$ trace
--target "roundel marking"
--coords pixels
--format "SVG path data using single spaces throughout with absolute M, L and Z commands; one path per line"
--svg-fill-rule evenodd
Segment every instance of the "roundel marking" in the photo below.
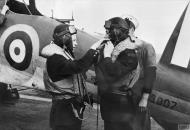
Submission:
M 26 32 L 21 31 L 17 31 L 10 34 L 5 41 L 4 46 L 4 54 L 6 58 L 10 65 L 16 69 L 20 70 L 24 70 L 28 68 L 31 62 L 33 49 L 32 48 L 32 42 L 30 38 Z
M 23 61 L 25 56 L 26 50 L 24 43 L 23 44 L 22 40 L 17 39 L 13 41 L 12 40 L 12 44 L 10 44 L 9 51 L 11 57 L 15 62 L 20 63 Z
M 27 69 L 29 71 L 31 70 L 33 66 L 31 63 L 34 60 L 38 59 L 39 55 L 39 39 L 38 35 L 36 31 L 32 26 L 24 24 L 17 24 L 12 26 L 11 26 L 4 31 L 0 38 L 0 55 L 5 57 L 6 60 L 10 66 L 18 70 L 22 71 Z M 4 64 L 6 64 L 5 61 Z M 30 66 L 30 70 L 29 68 Z
M 22 41 L 17 39 L 17 40 L 12 41 L 12 42 L 9 47 L 9 53 L 11 57 L 15 62 L 20 63 L 24 60 L 25 56 L 25 52 L 26 50 L 24 45 Z

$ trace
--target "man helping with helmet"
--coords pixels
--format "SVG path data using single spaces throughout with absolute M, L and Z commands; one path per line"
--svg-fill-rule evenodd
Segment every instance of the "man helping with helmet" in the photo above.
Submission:
M 101 114 L 104 121 L 104 130 L 150 130 L 149 114 L 147 109 L 148 97 L 151 92 L 152 88 L 156 75 L 156 69 L 155 64 L 156 62 L 155 57 L 155 53 L 154 49 L 151 44 L 147 43 L 144 41 L 138 39 L 129 33 L 132 24 L 119 17 L 114 17 L 105 22 L 104 26 L 109 39 L 113 43 L 114 47 L 112 53 L 104 54 L 106 48 L 100 48 L 100 52 L 99 57 L 97 63 L 95 67 L 97 82 L 98 87 L 100 95 L 100 104 Z
M 44 82 L 46 89 L 52 96 L 52 106 L 50 114 L 50 127 L 54 130 L 80 130 L 83 117 L 83 112 L 85 108 L 84 102 L 90 103 L 89 97 L 85 87 L 85 82 L 83 77 L 82 72 L 87 70 L 93 63 L 94 59 L 92 58 L 96 57 L 97 52 L 96 49 L 100 44 L 102 42 L 98 42 L 91 46 L 91 48 L 82 58 L 78 60 L 74 60 L 73 49 L 77 46 L 76 39 L 76 30 L 73 26 L 62 24 L 56 27 L 53 34 L 53 39 L 49 45 L 45 46 L 42 50 L 42 56 L 47 58 L 46 66 L 46 70 L 44 72 Z
M 129 35 L 133 36 L 134 35 L 134 31 L 138 28 L 139 24 L 138 20 L 133 16 L 131 15 L 123 15 L 122 18 L 128 23 L 129 27 Z

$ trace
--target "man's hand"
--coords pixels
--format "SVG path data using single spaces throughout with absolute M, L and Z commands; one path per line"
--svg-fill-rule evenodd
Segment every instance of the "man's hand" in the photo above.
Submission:
M 106 45 L 105 43 L 104 52 L 104 58 L 107 57 L 111 57 L 112 52 L 114 48 L 114 47 L 111 41 L 107 41 Z
M 141 112 L 143 112 L 147 110 L 148 99 L 149 95 L 148 93 L 143 93 L 143 95 L 139 103 L 139 108 Z
M 95 50 L 100 47 L 103 42 L 107 40 L 108 39 L 102 39 L 100 40 L 95 43 L 90 47 L 91 49 Z

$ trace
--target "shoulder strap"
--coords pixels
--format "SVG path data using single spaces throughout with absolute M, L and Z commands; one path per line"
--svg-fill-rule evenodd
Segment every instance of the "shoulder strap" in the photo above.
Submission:
M 133 70 L 131 74 L 132 78 L 132 79 L 129 84 L 128 88 L 132 88 L 134 85 L 138 80 L 140 76 L 140 66 L 138 62 L 137 68 L 134 70 Z
M 140 58 L 138 54 L 138 50 L 136 49 L 135 48 L 136 52 L 135 50 L 137 56 L 138 62 L 137 68 L 131 72 L 131 75 L 132 79 L 129 84 L 128 87 L 128 88 L 132 88 L 134 85 L 138 80 L 140 76 L 140 73 L 142 68 L 140 62 Z
M 63 56 L 67 59 L 74 60 L 74 59 L 67 51 L 63 50 Z

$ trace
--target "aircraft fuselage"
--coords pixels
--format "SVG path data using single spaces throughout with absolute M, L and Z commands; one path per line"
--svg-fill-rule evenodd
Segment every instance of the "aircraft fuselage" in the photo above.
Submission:
M 168 122 L 172 122 L 180 124 L 181 123 L 189 123 L 190 121 L 190 85 L 189 80 L 190 82 L 190 76 L 188 72 L 181 71 L 174 66 L 172 67 L 168 67 L 161 64 L 158 64 L 157 69 L 157 76 L 153 90 L 153 91 L 150 97 L 150 102 L 149 106 L 150 106 L 151 115 L 157 119 L 159 119 L 159 118 Z

